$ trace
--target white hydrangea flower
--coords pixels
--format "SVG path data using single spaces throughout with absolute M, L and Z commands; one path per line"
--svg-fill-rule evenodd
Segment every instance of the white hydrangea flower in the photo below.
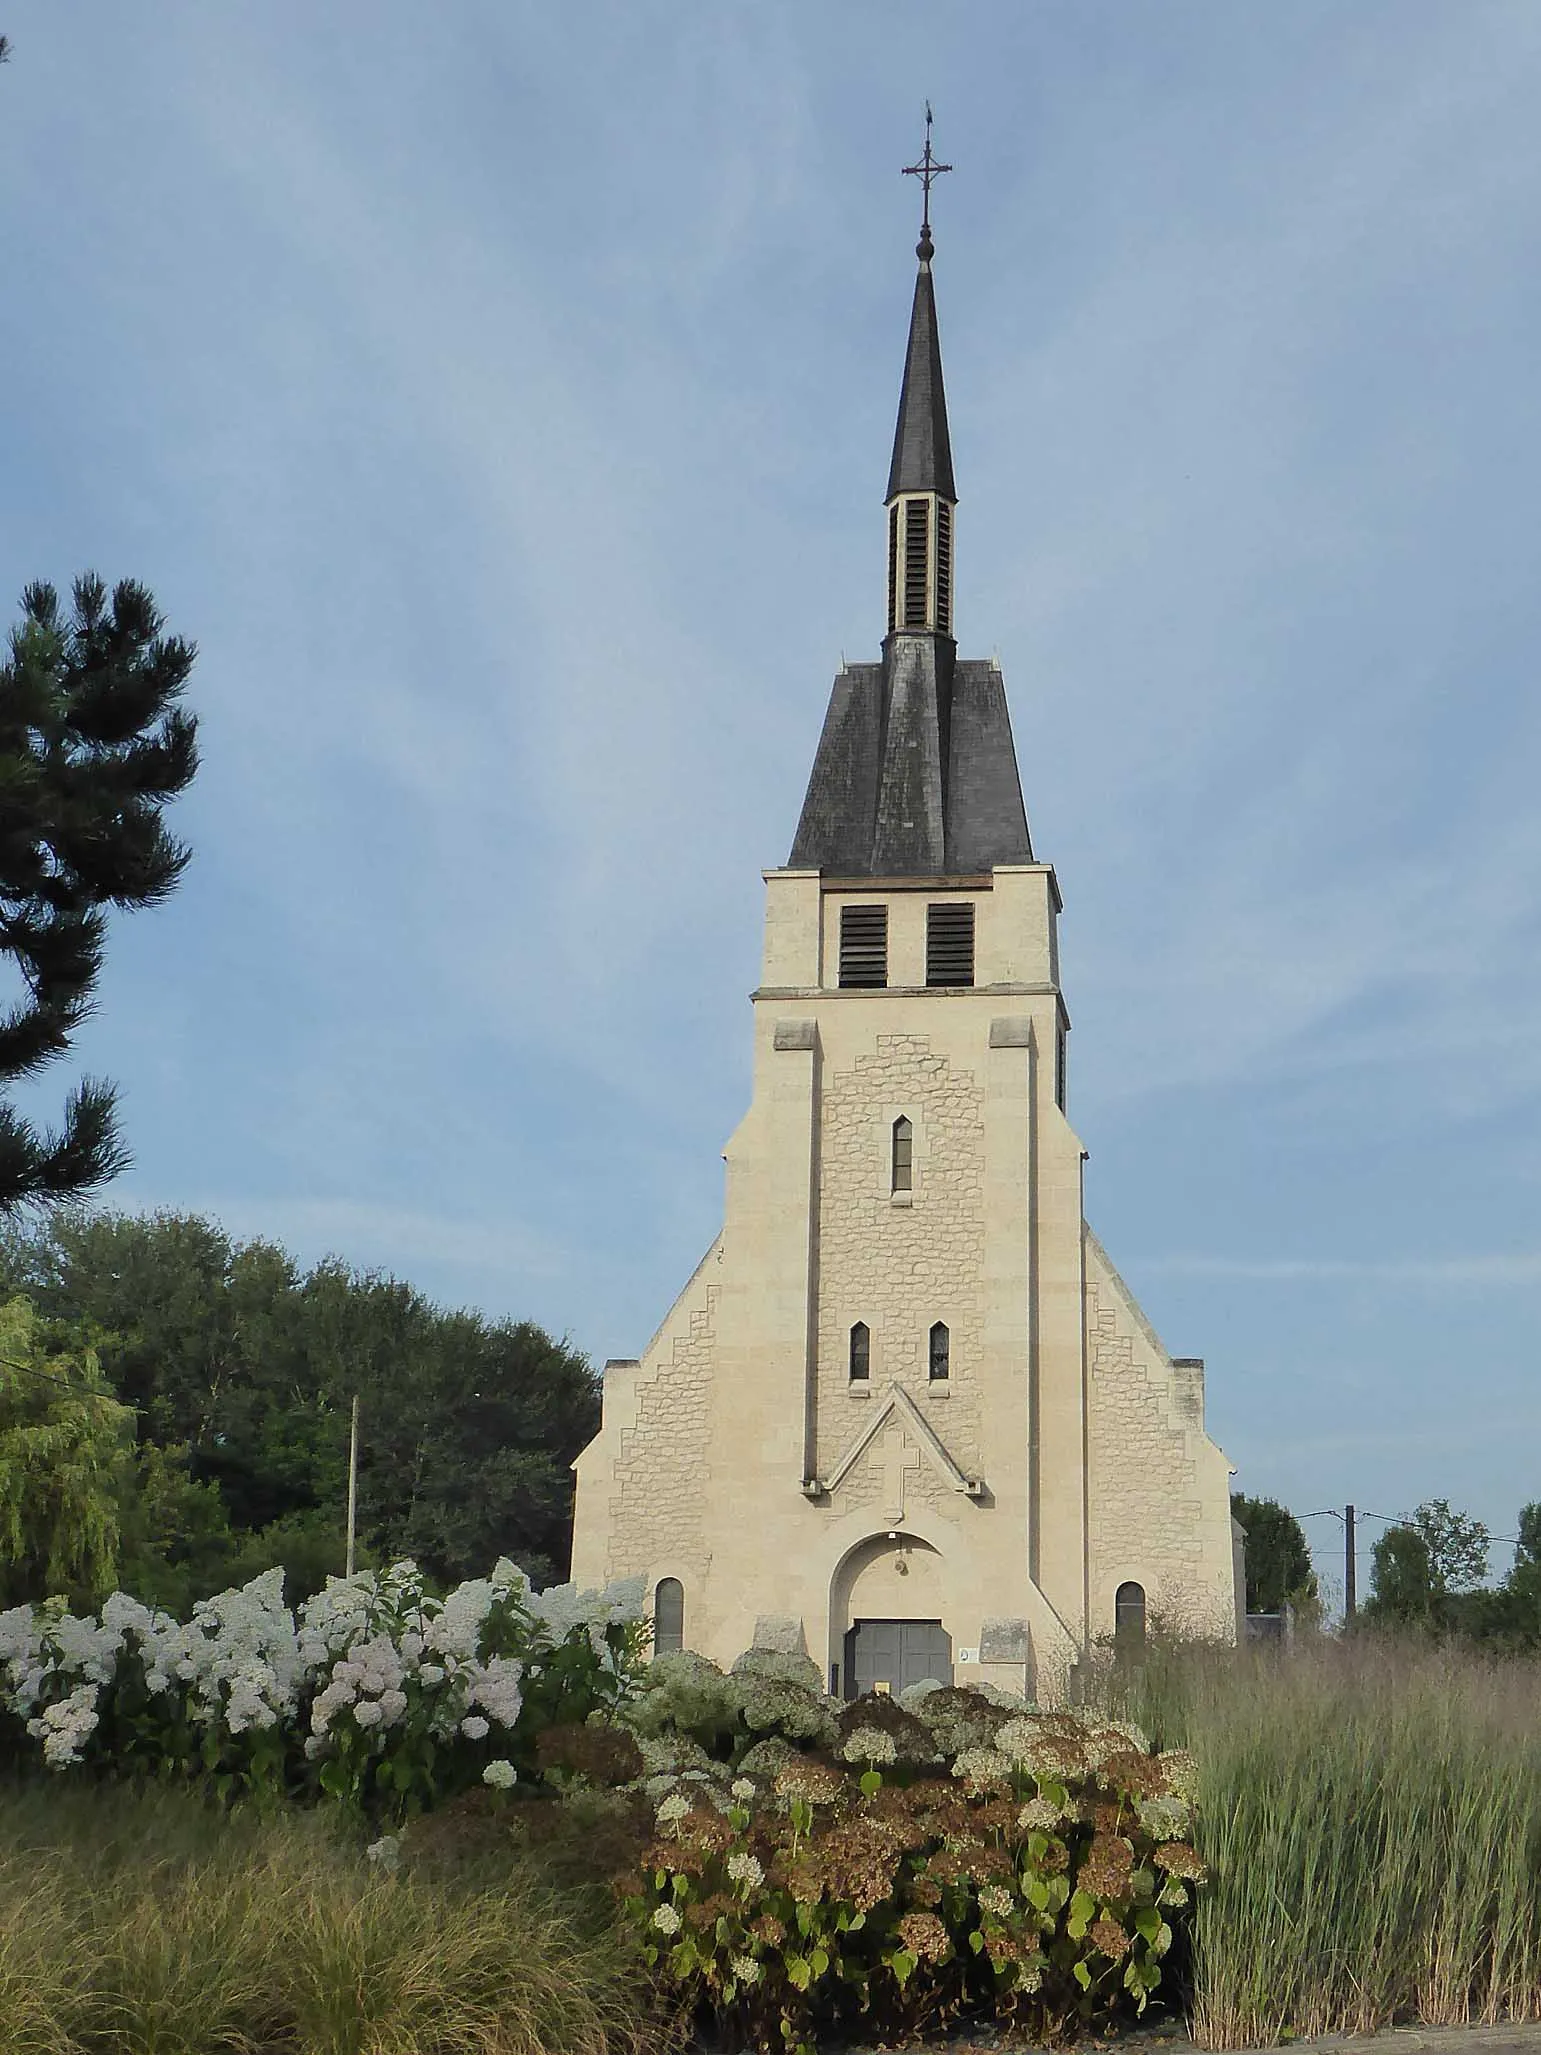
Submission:
M 659 1823 L 666 1824 L 673 1823 L 686 1817 L 691 1809 L 690 1801 L 683 1794 L 676 1791 L 663 1799 L 657 1809 L 656 1818 Z
M 505 1759 L 495 1759 L 486 1765 L 482 1773 L 482 1781 L 493 1788 L 506 1790 L 512 1788 L 517 1781 L 517 1772 L 513 1764 Z
M 753 1958 L 740 1956 L 730 1958 L 730 1972 L 742 1984 L 752 1986 L 759 1981 L 762 1973 L 762 1965 Z
M 963 1750 L 955 1760 L 952 1769 L 952 1775 L 960 1780 L 981 1784 L 997 1784 L 1009 1781 L 1012 1767 L 1010 1761 L 997 1750 L 989 1747 L 976 1747 Z
M 659 1931 L 667 1935 L 671 1935 L 679 1931 L 682 1923 L 681 1916 L 676 1908 L 669 1904 L 663 1904 L 656 1908 L 652 1918 L 652 1925 Z
M 1155 1841 L 1174 1841 L 1186 1837 L 1191 1825 L 1191 1811 L 1187 1803 L 1178 1796 L 1157 1796 L 1139 1802 L 1137 1809 L 1140 1825 Z
M 730 1788 L 732 1797 L 742 1801 L 752 1800 L 756 1794 L 756 1785 L 749 1779 L 742 1776 L 733 1780 Z
M 754 1855 L 743 1851 L 736 1851 L 728 1856 L 726 1867 L 729 1877 L 735 1882 L 754 1888 L 764 1882 L 764 1867 Z
M 45 1764 L 52 1768 L 64 1768 L 79 1762 L 83 1746 L 99 1723 L 98 1705 L 99 1687 L 92 1682 L 75 1687 L 68 1696 L 47 1706 L 39 1716 L 27 1722 L 27 1733 L 42 1741 Z
M 1052 1832 L 1066 1816 L 1060 1808 L 1040 1796 L 1035 1796 L 1022 1806 L 1018 1814 L 1018 1825 L 1024 1829 Z
M 873 1728 L 858 1728 L 849 1735 L 839 1752 L 846 1761 L 874 1764 L 883 1763 L 891 1764 L 896 1760 L 897 1750 L 892 1736 Z

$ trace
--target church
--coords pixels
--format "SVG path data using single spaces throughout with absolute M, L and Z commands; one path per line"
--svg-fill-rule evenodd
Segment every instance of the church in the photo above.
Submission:
M 1149 1622 L 1234 1640 L 1240 1594 L 1225 1455 L 1205 1433 L 1203 1361 L 1169 1355 L 1083 1216 L 1084 1148 L 1068 1114 L 1068 1013 L 1059 978 L 1057 876 L 1032 846 L 999 664 L 959 657 L 953 631 L 955 493 L 933 281 L 930 135 L 920 170 L 927 197 L 886 503 L 887 620 L 880 661 L 844 664 L 835 680 L 788 863 L 766 873 L 763 967 L 753 1006 L 753 1091 L 747 1114 L 727 1145 L 724 1225 L 640 1358 L 605 1365 L 601 1430 L 578 1458 L 573 1573 L 580 1585 L 645 1574 L 657 1649 L 689 1647 L 726 1665 L 750 1645 L 808 1652 L 839 1696 L 937 1678 L 1057 1698 L 1092 1644 L 1143 1640 Z

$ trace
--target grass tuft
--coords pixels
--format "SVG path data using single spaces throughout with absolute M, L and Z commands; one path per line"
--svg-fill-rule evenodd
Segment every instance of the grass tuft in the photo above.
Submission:
M 1200 1762 L 1200 1847 L 1214 1870 L 1194 1923 L 1193 2037 L 1207 2049 L 1273 2046 L 1284 2035 L 1364 2034 L 1397 2023 L 1440 2025 L 1541 2019 L 1541 1667 L 1368 1637 L 1310 1644 L 1290 1654 L 1157 1647 L 1138 1671 L 1104 1674 L 1096 1685 L 1169 1744 L 1191 1747 Z
M 262 1817 L 213 1812 L 180 1792 L 37 1788 L 0 1794 L 0 2010 L 6 2055 L 355 2055 L 656 2055 L 664 2042 L 628 1942 L 584 1901 L 557 1896 L 517 1857 L 468 1877 L 382 1873 L 322 1815 L 293 1813 Z

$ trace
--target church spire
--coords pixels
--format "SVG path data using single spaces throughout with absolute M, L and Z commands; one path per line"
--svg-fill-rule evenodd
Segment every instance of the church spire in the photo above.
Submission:
M 997 664 L 958 659 L 953 638 L 952 601 L 954 487 L 931 268 L 930 185 L 949 168 L 932 154 L 928 105 L 924 154 L 904 171 L 921 179 L 924 196 L 916 287 L 888 492 L 888 617 L 881 662 L 845 664 L 835 681 L 789 864 L 846 879 L 955 878 L 1033 862 L 1003 683 Z
M 927 103 L 925 145 L 921 159 L 903 170 L 923 181 L 923 216 L 917 255 L 919 262 L 886 500 L 889 518 L 889 631 L 952 632 L 952 517 L 956 502 L 931 264 L 934 252 L 929 215 L 930 186 L 936 177 L 952 168 L 936 160 L 931 147 L 932 111 Z

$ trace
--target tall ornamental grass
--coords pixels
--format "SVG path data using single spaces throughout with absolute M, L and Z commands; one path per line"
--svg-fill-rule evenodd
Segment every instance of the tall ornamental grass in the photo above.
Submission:
M 622 1936 L 570 1895 L 558 1901 L 530 1870 L 511 1863 L 461 1879 L 387 1872 L 337 1832 L 327 1815 L 292 1811 L 261 1818 L 211 1812 L 181 1791 L 135 1794 L 121 1788 L 72 1789 L 0 1789 L 0 2042 L 11 2055 L 468 2055 L 645 2055 L 660 2044 L 638 1984 L 638 1962 Z
M 1541 2019 L 1541 1666 L 1365 1637 L 1281 1653 L 1154 1649 L 1140 1669 L 1110 1670 L 1094 1681 L 1097 1694 L 1151 1726 L 1164 1746 L 1187 1746 L 1197 1759 L 1198 1845 L 1213 1879 L 1199 1899 L 1194 1930 L 1193 2033 L 1202 2047 L 1272 2046 L 1282 2035 L 1359 2034 L 1404 2021 L 1440 2025 Z

